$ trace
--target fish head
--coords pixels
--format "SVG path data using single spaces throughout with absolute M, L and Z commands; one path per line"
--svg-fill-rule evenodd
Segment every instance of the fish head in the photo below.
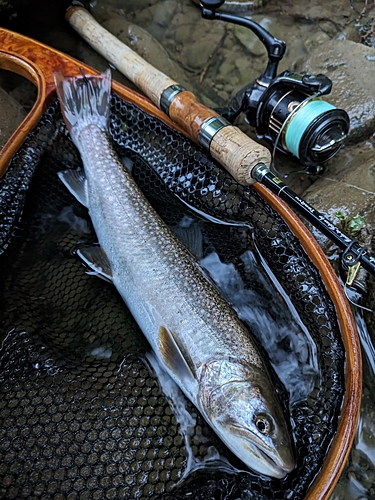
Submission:
M 200 376 L 198 399 L 203 414 L 220 437 L 228 447 L 236 455 L 251 469 L 259 473 L 281 479 L 294 469 L 295 465 L 289 430 L 274 388 L 266 371 L 261 367 L 248 365 L 240 361 L 226 359 L 207 363 L 203 366 Z

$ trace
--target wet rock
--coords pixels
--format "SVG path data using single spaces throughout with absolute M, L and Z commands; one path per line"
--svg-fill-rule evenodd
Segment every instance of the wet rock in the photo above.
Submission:
M 349 2 L 344 2 L 341 0 L 330 0 L 329 2 L 320 0 L 299 0 L 298 2 L 294 0 L 285 0 L 282 2 L 283 10 L 288 11 L 288 15 L 297 21 L 302 21 L 305 25 L 309 23 L 319 23 L 329 21 L 334 23 L 337 27 L 347 25 L 348 20 L 356 17 L 356 12 L 351 7 Z M 274 7 L 275 3 L 270 1 L 270 8 Z
M 249 29 L 245 27 L 236 25 L 233 29 L 233 32 L 236 37 L 241 43 L 252 55 L 257 57 L 265 54 L 266 50 L 263 44 L 255 34 Z M 283 34 L 280 29 L 276 19 L 277 18 L 265 17 L 262 15 L 255 15 L 250 18 L 254 21 L 259 24 L 273 35 L 276 39 L 283 39 Z
M 0 148 L 2 148 L 6 142 L 22 121 L 26 117 L 26 112 L 18 102 L 0 87 Z
M 158 1 L 153 5 L 136 13 L 135 18 L 130 20 L 140 26 L 141 26 L 159 41 L 164 40 L 166 36 L 166 32 L 181 8 L 180 3 L 173 0 L 166 0 L 162 2 Z M 199 9 L 195 9 L 199 12 Z
M 181 44 L 181 50 L 180 59 L 182 64 L 193 71 L 202 70 L 207 66 L 211 58 L 217 59 L 217 51 L 221 44 L 225 33 L 225 29 L 222 23 L 211 22 L 201 18 L 199 10 L 189 9 L 188 14 L 193 14 L 193 19 L 185 14 L 187 20 L 188 18 L 190 23 L 183 23 L 184 28 L 179 28 L 178 33 L 178 38 Z M 183 39 L 184 31 L 187 38 Z
M 115 13 L 121 14 L 141 10 L 148 8 L 160 0 L 126 0 L 124 3 L 124 0 L 97 0 L 94 2 L 92 2 L 92 8 L 91 10 L 95 17 L 99 22 L 103 22 L 109 19 Z
M 322 46 L 330 40 L 330 37 L 323 31 L 316 31 L 318 32 L 312 34 L 304 40 L 304 45 L 306 49 L 308 52 L 312 52 L 315 48 L 321 46 L 319 50 L 322 50 Z
M 187 77 L 177 63 L 172 60 L 167 52 L 159 42 L 143 28 L 120 18 L 113 18 L 103 23 L 103 26 L 120 40 L 128 46 L 135 52 L 148 62 L 167 75 L 190 90 L 191 86 Z
M 31 3 L 31 0 L 0 0 L 0 20 L 7 20 L 13 17 L 17 16 L 18 11 Z
M 190 44 L 183 51 L 181 55 L 181 62 L 189 68 L 193 70 L 197 70 L 202 69 L 207 65 L 210 59 L 211 54 L 215 51 L 217 45 L 220 41 L 220 37 L 215 34 L 207 34 L 204 39 L 204 44 L 200 39 Z
M 375 49 L 347 40 L 332 40 L 324 45 L 324 51 L 320 45 L 313 50 L 307 60 L 300 60 L 297 66 L 297 70 L 312 74 L 325 73 L 333 82 L 333 91 L 327 98 L 332 104 L 347 111 L 351 121 L 351 126 L 349 138 L 351 142 L 357 142 L 368 137 L 373 134 L 375 125 L 375 95 L 374 91 L 375 71 Z
M 367 0 L 367 2 L 358 0 L 353 0 L 353 9 L 356 14 L 356 18 L 354 22 L 349 24 L 348 29 L 349 35 L 348 39 L 354 40 L 374 48 L 375 46 L 375 30 L 374 32 L 375 23 L 373 7 L 373 3 L 371 0 Z
M 358 215 L 364 218 L 365 225 L 363 229 L 355 234 L 348 235 L 357 238 L 369 248 L 372 237 L 372 216 L 375 199 L 375 152 L 374 145 L 369 142 L 360 147 L 353 145 L 341 150 L 334 158 L 327 163 L 327 171 L 310 186 L 303 194 L 303 198 L 318 210 L 323 212 L 338 227 L 348 233 L 349 227 L 343 227 L 343 223 L 335 214 L 340 211 L 344 218 L 348 222 Z M 332 243 L 316 230 L 311 229 L 325 253 L 331 253 Z
M 338 32 L 335 38 L 339 40 L 350 40 L 355 42 L 360 43 L 360 35 L 358 29 L 358 28 L 355 23 L 351 23 L 343 28 L 342 30 Z

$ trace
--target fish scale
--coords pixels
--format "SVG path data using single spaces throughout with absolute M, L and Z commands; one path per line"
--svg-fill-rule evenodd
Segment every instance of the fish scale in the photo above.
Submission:
M 97 77 L 65 78 L 61 75 L 55 75 L 57 92 L 66 124 L 83 160 L 85 175 L 71 171 L 61 172 L 60 177 L 72 193 L 87 206 L 102 250 L 82 250 L 81 254 L 96 273 L 111 279 L 167 371 L 196 406 L 225 444 L 252 470 L 281 479 L 294 469 L 294 462 L 288 429 L 268 373 L 252 340 L 234 312 L 200 271 L 192 256 L 167 227 L 144 197 L 129 173 L 114 155 L 107 135 L 110 91 L 110 72 Z
M 112 264 L 113 281 L 122 296 L 153 347 L 157 350 L 159 326 L 158 319 L 163 320 L 179 338 L 181 344 L 189 353 L 194 365 L 197 370 L 207 361 L 216 356 L 225 357 L 236 356 L 248 363 L 265 369 L 255 345 L 249 341 L 249 336 L 236 314 L 203 275 L 193 257 L 169 229 L 144 197 L 135 182 L 112 152 L 108 137 L 97 126 L 89 126 L 79 135 L 82 142 L 81 152 L 88 183 L 88 197 L 90 201 L 90 214 L 99 240 Z M 152 318 L 152 311 L 158 311 L 159 317 Z M 93 148 L 86 148 L 85 144 L 93 144 Z M 151 320 L 146 323 L 143 314 Z M 106 243 L 115 241 L 116 245 Z

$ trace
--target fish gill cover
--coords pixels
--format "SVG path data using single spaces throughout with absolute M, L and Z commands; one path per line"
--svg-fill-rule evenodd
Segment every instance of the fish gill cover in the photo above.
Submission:
M 0 259 L 1 284 L 0 419 L 0 495 L 6 498 L 82 498 L 258 499 L 302 498 L 321 467 L 336 429 L 344 392 L 344 352 L 333 306 L 316 270 L 282 219 L 250 188 L 242 188 L 224 171 L 205 156 L 197 146 L 159 121 L 113 95 L 111 106 L 111 135 L 118 154 L 133 165 L 133 176 L 151 202 L 170 226 L 176 226 L 183 213 L 202 225 L 204 258 L 215 251 L 223 264 L 233 265 L 246 289 L 250 291 L 257 273 L 243 256 L 259 254 L 282 287 L 314 344 L 317 367 L 312 376 L 308 395 L 294 394 L 289 403 L 289 396 L 281 382 L 283 365 L 278 364 L 277 353 L 294 349 L 287 336 L 279 341 L 279 349 L 267 354 L 261 344 L 269 345 L 269 338 L 258 338 L 259 346 L 270 366 L 274 384 L 290 420 L 296 451 L 296 469 L 282 481 L 246 472 L 228 474 L 221 471 L 199 469 L 174 488 L 184 473 L 188 455 L 184 439 L 168 402 L 161 392 L 155 375 L 144 360 L 148 345 L 114 288 L 85 274 L 73 251 L 77 243 L 89 244 L 96 241 L 86 209 L 77 204 L 58 179 L 56 172 L 80 166 L 80 159 L 64 127 L 57 101 L 49 107 L 40 123 L 14 158 L 0 185 L 0 200 L 4 216 L 0 222 L 1 247 L 10 246 Z M 225 447 L 198 414 L 190 439 L 193 452 L 199 460 L 212 445 L 242 471 L 244 467 Z M 259 286 L 277 325 L 278 306 L 275 301 L 280 292 Z M 197 210 L 227 222 L 247 222 L 250 228 L 216 224 L 197 215 Z M 183 208 L 178 198 L 194 209 Z

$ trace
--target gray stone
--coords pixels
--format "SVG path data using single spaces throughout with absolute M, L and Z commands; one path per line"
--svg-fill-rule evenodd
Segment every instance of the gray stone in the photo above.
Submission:
M 360 146 L 354 145 L 345 147 L 331 160 L 327 164 L 327 171 L 303 192 L 303 198 L 317 209 L 325 214 L 339 229 L 344 229 L 342 223 L 334 213 L 341 212 L 346 221 L 350 221 L 353 217 L 360 216 L 364 218 L 366 225 L 356 236 L 365 246 L 370 247 L 373 230 L 373 209 L 375 202 L 375 150 L 372 143 L 368 142 Z M 330 253 L 332 243 L 317 230 L 311 229 L 325 253 Z
M 132 21 L 146 29 L 155 38 L 160 41 L 165 39 L 166 31 L 173 22 L 181 7 L 175 0 L 166 0 L 162 2 L 158 2 L 145 9 L 138 11 Z
M 258 57 L 263 55 L 267 52 L 263 44 L 259 39 L 252 31 L 245 27 L 236 25 L 233 29 L 233 32 L 236 37 L 247 50 L 254 56 Z M 283 34 L 275 18 L 267 17 L 263 15 L 254 15 L 250 17 L 253 21 L 259 24 L 268 31 L 276 38 L 283 39 Z
M 307 51 L 310 52 L 316 48 L 327 43 L 330 39 L 330 38 L 325 32 L 321 31 L 318 31 L 312 34 L 304 40 L 304 45 Z M 324 47 L 320 47 L 320 51 L 322 48 Z
M 7 141 L 18 126 L 26 116 L 26 112 L 17 101 L 1 88 L 0 89 L 0 148 L 2 148 Z
M 297 65 L 297 70 L 312 74 L 324 73 L 333 81 L 333 89 L 331 94 L 325 98 L 334 105 L 347 111 L 351 121 L 351 126 L 349 138 L 351 142 L 357 142 L 368 137 L 373 134 L 375 127 L 375 95 L 374 91 L 375 73 L 375 49 L 347 40 L 332 40 L 322 45 L 317 46 L 306 60 L 300 60 Z

